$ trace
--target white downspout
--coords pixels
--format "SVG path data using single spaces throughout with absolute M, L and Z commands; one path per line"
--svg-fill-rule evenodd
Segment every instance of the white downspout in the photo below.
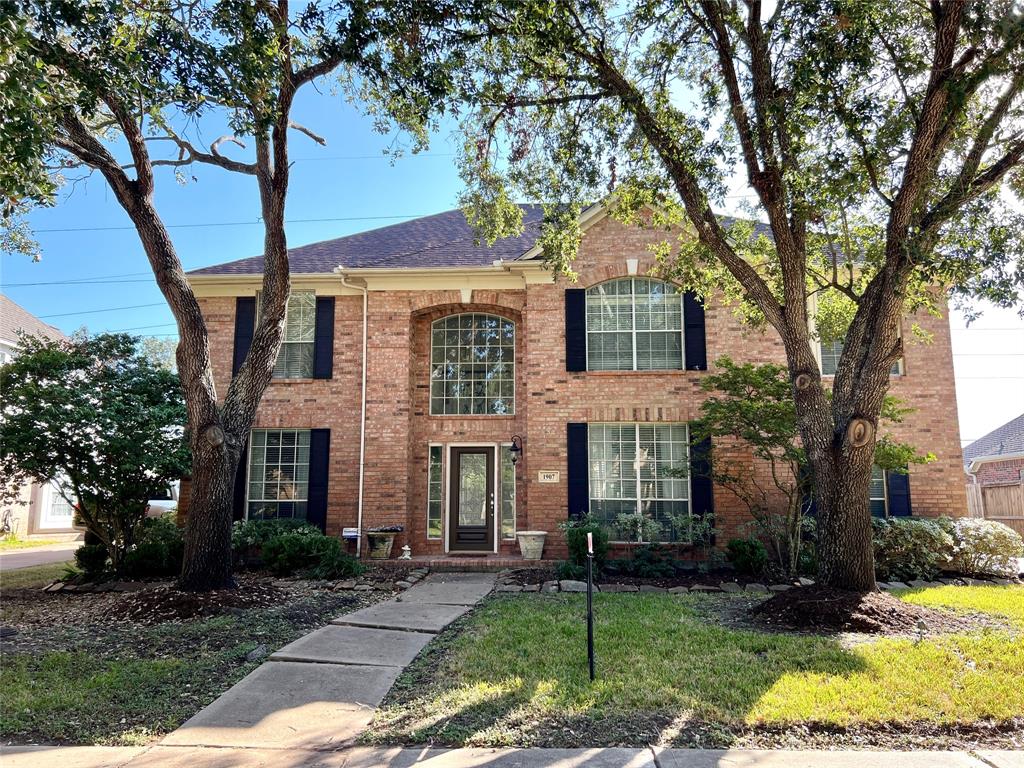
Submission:
M 343 272 L 343 268 L 339 265 L 334 271 L 341 276 L 342 286 L 361 291 L 363 297 L 362 318 L 362 358 L 361 362 L 360 419 L 359 468 L 357 518 L 357 538 L 356 557 L 360 558 L 361 552 L 363 509 L 365 456 L 366 396 L 367 367 L 368 325 L 368 287 L 350 284 Z

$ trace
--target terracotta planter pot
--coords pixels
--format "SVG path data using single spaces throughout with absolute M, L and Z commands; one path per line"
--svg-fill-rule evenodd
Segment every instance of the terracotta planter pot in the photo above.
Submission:
M 392 532 L 367 532 L 368 547 L 370 559 L 389 559 L 390 557 L 396 533 Z
M 541 560 L 547 531 L 519 531 L 517 535 L 521 553 L 524 560 Z

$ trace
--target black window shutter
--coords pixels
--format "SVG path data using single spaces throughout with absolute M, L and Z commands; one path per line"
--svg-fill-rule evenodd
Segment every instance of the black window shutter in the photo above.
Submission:
M 324 531 L 326 527 L 327 499 L 330 445 L 330 429 L 311 429 L 310 434 L 310 452 L 308 482 L 307 509 L 307 521 Z
M 255 297 L 237 297 L 236 303 L 232 376 L 237 374 L 244 361 L 252 342 L 255 327 L 256 301 Z
M 707 370 L 707 360 L 705 318 L 705 307 L 694 292 L 686 292 L 683 296 L 683 304 L 685 363 L 687 370 Z
M 246 444 L 242 449 L 235 477 L 233 509 L 233 520 L 244 520 L 246 516 L 247 487 L 248 469 L 248 450 Z
M 335 298 L 332 296 L 316 297 L 314 351 L 314 372 L 313 377 L 317 379 L 332 379 L 333 367 L 333 350 Z
M 566 371 L 587 371 L 586 350 L 586 312 L 585 301 L 586 293 L 585 289 L 565 289 L 565 351 Z
M 705 439 L 691 443 L 690 464 L 691 513 L 697 517 L 703 518 L 707 515 L 712 515 L 714 511 L 713 498 L 713 485 L 710 475 L 710 463 L 711 443 L 710 436 Z
M 909 475 L 905 473 L 887 471 L 885 475 L 887 487 L 888 503 L 888 513 L 890 517 L 910 516 L 912 512 L 909 479 Z
M 568 497 L 568 515 L 570 519 L 578 519 L 589 513 L 588 439 L 588 427 L 586 423 L 567 423 L 567 449 Z

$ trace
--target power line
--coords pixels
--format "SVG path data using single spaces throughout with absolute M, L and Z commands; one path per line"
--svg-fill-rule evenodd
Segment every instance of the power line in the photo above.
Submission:
M 363 221 L 409 219 L 423 218 L 431 214 L 421 214 L 417 215 L 396 215 L 352 217 L 337 217 L 306 219 L 295 219 L 286 221 L 285 224 L 342 222 L 349 221 Z M 212 222 L 165 224 L 165 228 L 194 228 L 262 225 L 263 221 L 253 220 L 254 221 Z M 40 233 L 80 232 L 89 231 L 114 231 L 135 230 L 134 226 L 104 226 L 100 227 L 77 227 L 37 229 L 33 232 Z
M 105 280 L 54 281 L 48 282 L 8 283 L 2 286 L 6 288 L 17 287 L 32 287 L 49 286 L 66 285 L 70 286 L 81 285 L 96 285 L 115 284 L 138 283 L 153 283 L 152 277 L 149 279 L 141 278 L 139 279 Z
M 166 306 L 165 302 L 159 302 L 150 304 L 136 305 L 90 310 L 53 314 L 37 316 L 40 318 L 46 318 L 63 317 L 86 314 L 92 314 L 115 311 L 143 308 L 147 308 L 159 306 Z

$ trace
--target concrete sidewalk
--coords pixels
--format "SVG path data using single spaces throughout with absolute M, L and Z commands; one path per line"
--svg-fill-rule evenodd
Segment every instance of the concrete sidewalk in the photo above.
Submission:
M 468 574 L 434 574 L 394 599 L 348 614 L 276 651 L 267 661 L 161 742 L 165 747 L 248 748 L 300 750 L 331 750 L 354 744 L 355 737 L 368 726 L 376 708 L 400 674 L 437 632 L 465 613 L 494 588 L 494 573 Z
M 0 749 L 3 768 L 208 768 L 413 768 L 583 768 L 781 768 L 966 768 L 1024 768 L 1024 752 L 980 751 L 976 753 L 928 751 L 904 752 L 885 751 L 691 750 L 651 748 L 561 749 L 493 749 L 351 748 L 327 751 L 155 746 L 146 748 L 86 747 L 12 747 Z
M 0 571 L 6 571 L 47 564 L 64 562 L 72 560 L 74 551 L 82 545 L 82 541 L 70 541 L 0 553 Z

